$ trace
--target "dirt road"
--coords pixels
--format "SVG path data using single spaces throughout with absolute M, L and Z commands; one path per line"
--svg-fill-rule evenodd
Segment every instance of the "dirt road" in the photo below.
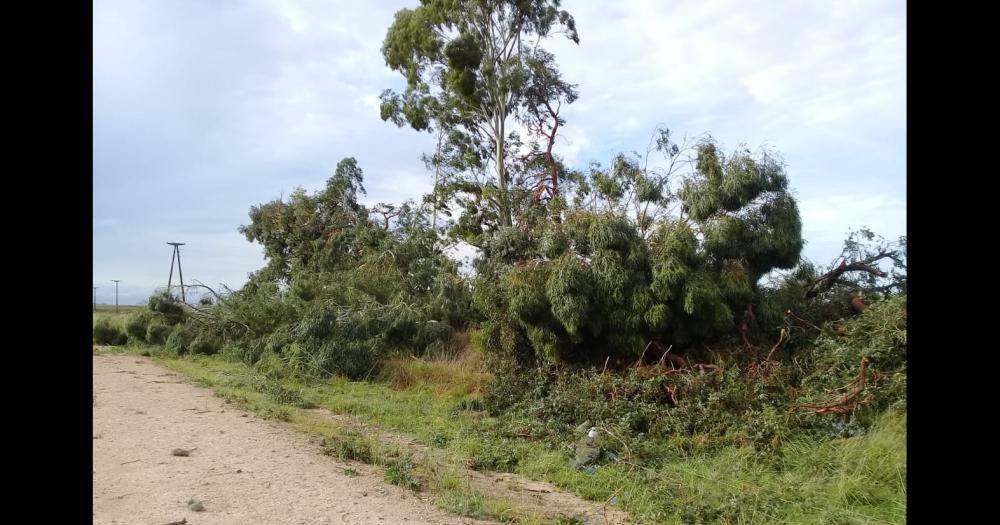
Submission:
M 186 383 L 179 376 L 144 358 L 134 356 L 94 355 L 93 360 L 94 415 L 93 422 L 93 523 L 163 525 L 184 520 L 191 525 L 230 524 L 466 524 L 483 522 L 448 514 L 436 508 L 430 500 L 384 482 L 380 472 L 362 464 L 345 462 L 318 454 L 318 445 L 310 444 L 308 437 L 275 422 L 263 420 L 225 403 L 209 390 Z M 189 509 L 189 500 L 200 501 L 205 510 L 198 512 Z M 176 448 L 193 449 L 188 457 L 171 455 Z M 348 467 L 358 471 L 354 476 L 344 473 Z

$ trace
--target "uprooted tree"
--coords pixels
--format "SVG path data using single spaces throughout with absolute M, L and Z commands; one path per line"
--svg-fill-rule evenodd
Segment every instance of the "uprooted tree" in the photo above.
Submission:
M 249 240 L 263 245 L 267 264 L 251 276 L 246 286 L 235 292 L 219 294 L 215 307 L 194 318 L 213 336 L 232 345 L 245 360 L 252 363 L 273 353 L 292 367 L 311 374 L 341 374 L 357 378 L 372 374 L 381 359 L 396 351 L 418 356 L 446 344 L 453 329 L 464 327 L 469 319 L 469 291 L 466 281 L 458 275 L 456 265 L 444 255 L 434 241 L 434 234 L 424 215 L 411 203 L 367 208 L 356 200 L 364 192 L 362 171 L 353 158 L 343 159 L 322 190 L 311 195 L 301 188 L 294 191 L 287 200 L 279 199 L 250 208 L 250 223 L 239 229 Z
M 766 151 L 756 155 L 743 148 L 724 156 L 710 137 L 700 140 L 693 148 L 683 149 L 672 141 L 668 130 L 658 130 L 655 149 L 663 154 L 667 168 L 657 171 L 638 161 L 639 155 L 618 155 L 608 170 L 596 164 L 586 173 L 571 173 L 564 186 L 566 205 L 559 221 L 548 221 L 531 230 L 503 229 L 488 237 L 479 266 L 475 303 L 488 318 L 485 327 L 496 348 L 545 361 L 593 362 L 611 355 L 638 355 L 654 340 L 679 346 L 737 335 L 738 324 L 752 304 L 765 298 L 757 293 L 760 277 L 775 268 L 792 268 L 798 261 L 802 246 L 800 217 L 781 162 Z M 692 166 L 676 192 L 670 190 L 670 176 L 678 176 L 682 166 Z M 677 162 L 685 153 L 694 156 L 687 162 Z

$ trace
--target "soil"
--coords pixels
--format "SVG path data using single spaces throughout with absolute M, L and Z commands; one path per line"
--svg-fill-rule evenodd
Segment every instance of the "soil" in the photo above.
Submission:
M 262 523 L 273 524 L 479 524 L 494 523 L 447 513 L 434 505 L 432 493 L 417 493 L 386 483 L 381 469 L 320 454 L 319 446 L 308 436 L 279 421 L 264 420 L 215 396 L 211 390 L 193 385 L 145 357 L 104 354 L 96 347 L 93 359 L 93 499 L 93 523 L 163 525 L 184 520 L 190 525 Z M 474 488 L 534 513 L 578 517 L 588 525 L 620 524 L 627 522 L 627 513 L 585 500 L 548 484 L 513 475 L 464 470 L 459 474 Z M 311 415 L 354 427 L 384 442 L 407 448 L 418 459 L 432 450 L 406 437 L 370 428 L 348 416 L 334 414 L 324 409 L 313 409 Z
M 163 525 L 184 520 L 191 525 L 230 524 L 462 524 L 489 523 L 451 514 L 435 507 L 431 497 L 385 483 L 381 471 L 368 466 L 321 455 L 307 436 L 277 422 L 264 420 L 224 402 L 209 390 L 192 385 L 146 358 L 97 354 L 93 356 L 93 523 Z M 189 500 L 201 501 L 204 511 L 189 510 Z M 190 451 L 188 456 L 172 455 L 175 448 Z M 344 474 L 349 467 L 358 475 Z

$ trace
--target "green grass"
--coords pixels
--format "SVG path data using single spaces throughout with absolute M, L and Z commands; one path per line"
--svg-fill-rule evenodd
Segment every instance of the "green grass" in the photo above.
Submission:
M 483 519 L 522 525 L 576 525 L 584 523 L 576 518 L 553 518 L 531 513 L 527 513 L 512 506 L 499 499 L 490 497 L 475 489 L 457 483 L 451 486 L 441 488 L 441 495 L 435 500 L 438 507 L 452 513 L 477 519 Z
M 399 390 L 386 383 L 351 382 L 339 377 L 325 381 L 309 381 L 289 375 L 270 378 L 305 403 L 352 416 L 364 423 L 413 438 L 435 450 L 435 456 L 416 463 L 372 438 L 315 417 L 298 408 L 277 401 L 253 386 L 259 374 L 241 363 L 226 360 L 224 356 L 187 356 L 178 359 L 155 352 L 166 366 L 216 390 L 219 395 L 266 417 L 288 421 L 300 430 L 325 438 L 324 449 L 335 455 L 393 469 L 386 479 L 407 487 L 429 486 L 439 494 L 438 504 L 450 512 L 517 523 L 545 522 L 543 518 L 520 514 L 462 484 L 447 467 L 473 460 L 502 465 L 527 477 L 548 482 L 594 502 L 606 502 L 616 495 L 618 505 L 640 523 L 789 523 L 844 523 L 873 524 L 906 522 L 906 414 L 886 413 L 869 434 L 843 439 L 822 440 L 803 437 L 790 441 L 768 457 L 757 456 L 751 447 L 727 447 L 713 453 L 674 457 L 650 468 L 617 463 L 605 464 L 589 475 L 571 467 L 569 449 L 526 439 L 494 439 L 501 421 L 463 408 L 477 395 L 466 388 L 440 388 L 419 382 Z

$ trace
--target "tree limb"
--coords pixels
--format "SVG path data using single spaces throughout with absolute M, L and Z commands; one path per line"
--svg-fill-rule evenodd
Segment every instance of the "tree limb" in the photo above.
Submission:
M 806 298 L 810 299 L 823 292 L 830 289 L 844 273 L 855 271 L 862 271 L 880 277 L 886 277 L 889 275 L 872 265 L 874 262 L 886 258 L 894 258 L 897 256 L 896 252 L 889 252 L 882 250 L 879 254 L 865 259 L 848 264 L 846 260 L 842 261 L 837 267 L 814 280 L 806 294 Z

